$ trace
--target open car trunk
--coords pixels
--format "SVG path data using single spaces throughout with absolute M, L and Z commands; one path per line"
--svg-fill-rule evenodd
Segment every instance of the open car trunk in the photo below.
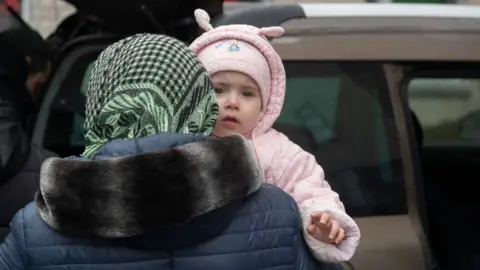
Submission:
M 189 43 L 199 35 L 199 28 L 194 18 L 193 14 L 195 9 L 200 8 L 206 10 L 213 19 L 215 17 L 223 12 L 223 0 L 192 0 L 188 1 L 166 0 L 65 0 L 76 7 L 77 12 L 69 16 L 59 24 L 54 32 L 47 38 L 59 49 L 69 41 L 76 38 L 83 36 L 102 34 L 128 35 L 147 32 L 164 34 L 175 37 L 185 42 Z
M 219 15 L 222 11 L 223 0 L 192 0 L 188 1 L 168 0 L 104 0 L 100 1 L 96 0 L 64 0 L 75 6 L 79 12 L 88 15 L 92 15 L 104 20 L 111 22 L 119 23 L 122 25 L 134 26 L 144 24 L 152 24 L 167 25 L 192 16 L 195 9 L 200 8 L 204 9 L 212 16 Z

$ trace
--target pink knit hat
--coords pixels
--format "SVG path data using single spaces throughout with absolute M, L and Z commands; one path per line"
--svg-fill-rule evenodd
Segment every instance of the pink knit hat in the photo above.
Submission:
M 280 57 L 278 57 L 266 38 L 266 36 L 273 37 L 281 36 L 284 32 L 283 28 L 279 27 L 258 28 L 247 25 L 233 25 L 221 26 L 214 29 L 209 22 L 210 18 L 204 10 L 196 9 L 195 16 L 199 26 L 206 31 L 202 36 L 193 42 L 190 46 L 193 50 L 206 69 L 208 73 L 212 75 L 221 71 L 235 71 L 243 73 L 252 78 L 258 85 L 261 92 L 263 109 L 267 108 L 271 96 L 272 82 L 272 76 L 276 71 L 278 74 L 278 68 L 275 68 Z M 271 53 L 276 54 L 277 58 L 272 58 Z
M 235 71 L 243 73 L 249 76 L 256 82 L 259 87 L 261 92 L 263 108 L 266 107 L 270 90 L 271 81 L 270 70 L 266 59 L 256 48 L 243 41 L 234 39 L 219 41 L 204 48 L 197 56 L 206 69 L 208 73 L 212 75 L 220 71 Z

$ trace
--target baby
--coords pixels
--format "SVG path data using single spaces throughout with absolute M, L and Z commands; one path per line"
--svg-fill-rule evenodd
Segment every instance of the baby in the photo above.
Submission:
M 335 263 L 349 260 L 354 255 L 360 239 L 360 230 L 351 217 L 347 215 L 337 193 L 333 192 L 325 179 L 323 170 L 316 162 L 315 157 L 302 149 L 272 127 L 282 109 L 285 93 L 286 76 L 282 61 L 265 37 L 279 37 L 284 33 L 283 28 L 277 27 L 258 28 L 248 25 L 233 25 L 223 26 L 213 29 L 208 14 L 202 10 L 195 10 L 195 16 L 198 23 L 206 32 L 193 42 L 190 46 L 209 73 L 216 91 L 219 108 L 219 115 L 216 126 L 213 132 L 215 136 L 228 136 L 234 134 L 242 134 L 250 140 L 260 164 L 265 172 L 265 181 L 281 188 L 294 197 L 302 213 L 304 233 L 305 239 L 312 253 L 318 260 Z

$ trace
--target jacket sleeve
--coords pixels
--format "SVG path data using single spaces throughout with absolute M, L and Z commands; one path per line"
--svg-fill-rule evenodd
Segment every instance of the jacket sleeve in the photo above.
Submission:
M 292 195 L 298 204 L 302 213 L 304 237 L 314 257 L 321 261 L 335 263 L 347 261 L 351 259 L 355 252 L 361 236 L 359 228 L 353 219 L 346 213 L 343 205 L 339 198 L 338 194 L 332 190 L 325 178 L 323 169 L 318 165 L 314 156 L 303 150 L 282 134 L 278 134 L 281 142 L 279 142 L 280 148 L 274 160 L 285 160 L 287 165 L 282 167 L 281 178 L 275 179 L 276 185 L 285 190 Z M 307 228 L 311 221 L 311 214 L 316 211 L 327 212 L 331 214 L 334 219 L 339 222 L 341 227 L 345 230 L 345 239 L 340 245 L 327 244 L 317 240 L 307 232 Z
M 294 240 L 296 247 L 296 256 L 295 269 L 308 270 L 343 270 L 342 266 L 339 264 L 324 262 L 317 259 L 316 257 L 312 256 L 313 254 L 309 249 L 305 242 L 301 232 L 296 235 Z
M 30 151 L 30 143 L 29 141 L 23 132 L 22 127 L 22 123 L 19 121 L 14 109 L 9 102 L 0 98 L 0 173 L 1 179 L 8 179 L 15 175 L 19 171 L 9 171 L 7 176 L 6 174 L 6 170 L 13 160 L 20 162 L 26 161 Z M 23 166 L 18 166 L 17 170 Z
M 5 270 L 22 270 L 27 269 L 26 262 L 26 254 L 24 230 L 24 221 L 23 214 L 24 210 L 22 209 L 17 213 L 12 222 L 11 227 L 11 232 L 7 236 L 4 242 L 0 246 L 0 269 Z

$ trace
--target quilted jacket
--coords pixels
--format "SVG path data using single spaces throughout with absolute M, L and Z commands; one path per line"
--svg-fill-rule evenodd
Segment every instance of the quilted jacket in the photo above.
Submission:
M 12 223 L 12 230 L 0 248 L 0 270 L 107 270 L 166 270 L 227 269 L 231 270 L 268 269 L 272 270 L 303 269 L 338 269 L 337 265 L 322 264 L 312 258 L 302 236 L 300 217 L 296 203 L 290 196 L 277 187 L 263 184 L 263 176 L 252 155 L 250 145 L 240 136 L 213 139 L 190 135 L 162 134 L 131 141 L 113 141 L 102 148 L 93 160 L 84 160 L 77 158 L 60 159 L 56 158 L 47 160 L 42 167 L 40 189 L 35 201 L 17 213 Z

